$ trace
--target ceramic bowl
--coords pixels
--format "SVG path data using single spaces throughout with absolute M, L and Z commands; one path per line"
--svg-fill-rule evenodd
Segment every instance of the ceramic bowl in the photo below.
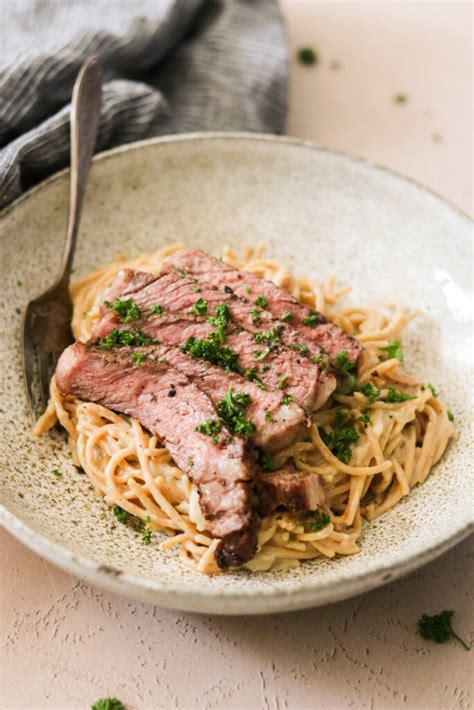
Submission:
M 26 303 L 50 284 L 60 261 L 65 232 L 68 195 L 68 172 L 59 173 L 5 209 L 0 221 L 2 296 L 0 362 L 3 397 L 0 418 L 2 521 L 7 529 L 33 550 L 68 571 L 106 589 L 176 609 L 225 614 L 250 614 L 300 609 L 338 600 L 376 587 L 426 563 L 466 536 L 472 524 L 472 452 L 468 433 L 472 407 L 470 371 L 472 351 L 470 244 L 472 224 L 464 215 L 432 193 L 375 165 L 296 140 L 245 134 L 195 134 L 140 142 L 96 156 L 91 171 L 75 264 L 79 276 L 123 253 L 135 255 L 178 241 L 219 255 L 224 243 L 238 249 L 245 243 L 266 242 L 268 254 L 285 262 L 291 268 L 319 282 L 331 273 L 354 288 L 350 298 L 356 303 L 380 305 L 393 296 L 422 313 L 408 328 L 404 340 L 406 369 L 434 384 L 447 406 L 454 412 L 459 436 L 427 481 L 387 514 L 364 528 L 359 555 L 331 560 L 319 559 L 293 570 L 257 574 L 237 573 L 208 577 L 184 569 L 176 552 L 161 553 L 156 546 L 145 546 L 123 526 L 116 526 L 109 508 L 94 493 L 87 479 L 73 467 L 64 438 L 58 431 L 35 440 L 26 401 L 21 367 L 20 324 Z M 55 468 L 64 472 L 60 480 L 51 474 Z

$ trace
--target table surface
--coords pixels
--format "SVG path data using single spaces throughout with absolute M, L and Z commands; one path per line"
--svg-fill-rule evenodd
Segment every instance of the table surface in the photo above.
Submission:
M 2 644 L 0 679 L 0 705 L 1 709 L 85 709 L 100 696 L 115 695 L 131 710 L 206 708 L 235 708 L 276 710 L 304 708 L 391 708 L 472 709 L 472 656 L 454 643 L 442 647 L 425 642 L 414 632 L 419 613 L 435 613 L 445 608 L 456 609 L 455 626 L 469 642 L 474 642 L 472 593 L 473 543 L 470 539 L 418 572 L 378 590 L 331 606 L 285 615 L 251 618 L 221 618 L 172 612 L 105 593 L 55 568 L 1 531 L 1 600 Z M 293 56 L 297 47 L 312 46 L 318 50 L 319 63 L 308 68 L 293 62 L 288 134 L 316 140 L 323 145 L 367 157 L 427 185 L 465 211 L 472 214 L 471 55 L 471 3 L 306 2 L 302 0 L 283 1 Z M 393 100 L 400 93 L 408 98 L 404 104 Z

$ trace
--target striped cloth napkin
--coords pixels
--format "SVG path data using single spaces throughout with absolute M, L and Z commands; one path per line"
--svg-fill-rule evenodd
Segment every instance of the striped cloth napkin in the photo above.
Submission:
M 278 133 L 284 129 L 287 100 L 287 52 L 285 32 L 276 0 L 0 0 L 0 207 L 6 205 L 35 183 L 69 163 L 69 103 L 75 78 L 84 59 L 92 53 L 100 56 L 105 67 L 102 111 L 96 151 L 151 136 L 199 130 L 243 130 Z

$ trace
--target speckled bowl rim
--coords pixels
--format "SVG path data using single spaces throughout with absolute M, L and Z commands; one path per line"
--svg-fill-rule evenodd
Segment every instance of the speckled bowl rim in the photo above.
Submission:
M 36 532 L 20 519 L 0 504 L 0 523 L 16 538 L 35 552 L 66 571 L 109 591 L 169 608 L 195 611 L 199 599 L 200 612 L 209 613 L 236 614 L 258 614 L 297 610 L 338 601 L 370 590 L 401 577 L 436 558 L 468 536 L 474 529 L 474 520 L 459 527 L 446 538 L 441 535 L 429 545 L 408 555 L 405 551 L 392 556 L 389 564 L 356 574 L 343 574 L 335 580 L 302 583 L 288 591 L 283 589 L 269 588 L 253 591 L 242 588 L 237 591 L 223 589 L 218 591 L 202 588 L 184 589 L 177 584 L 164 583 L 102 565 L 67 549 Z M 252 133 L 199 132 L 161 137 L 135 142 L 101 153 L 94 157 L 94 162 L 109 160 L 120 154 L 160 144 L 189 141 L 235 140 L 266 141 L 340 156 L 353 163 L 362 164 L 373 170 L 388 173 L 395 179 L 434 197 L 472 225 L 470 217 L 436 192 L 373 161 L 321 146 L 311 141 L 280 136 Z M 53 182 L 62 179 L 70 170 L 65 169 L 48 178 L 20 197 L 0 212 L 0 219 Z M 225 604 L 215 608 L 215 596 L 225 599 Z

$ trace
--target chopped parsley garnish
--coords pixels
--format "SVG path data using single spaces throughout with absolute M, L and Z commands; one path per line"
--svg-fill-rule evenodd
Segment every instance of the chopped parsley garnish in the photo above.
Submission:
M 136 532 L 142 534 L 142 542 L 146 545 L 150 544 L 152 532 L 150 522 L 150 516 L 147 514 L 145 523 L 138 518 L 130 514 L 125 510 L 119 506 L 115 505 L 112 510 L 115 517 L 118 522 L 131 528 Z
M 447 410 L 447 414 L 448 418 L 449 421 L 453 422 L 455 418 L 453 414 L 450 410 Z
M 218 334 L 214 333 L 210 333 L 206 339 L 200 339 L 193 337 L 189 338 L 181 349 L 195 359 L 203 359 L 228 371 L 233 371 L 242 374 L 243 370 L 238 361 L 238 354 L 229 348 L 223 347 L 218 343 Z
M 417 626 L 418 632 L 422 638 L 438 643 L 444 643 L 452 639 L 456 640 L 469 652 L 470 646 L 454 632 L 451 625 L 451 621 L 454 614 L 453 610 L 445 610 L 436 615 L 432 616 L 424 614 L 418 619 Z
M 328 371 L 330 367 L 329 356 L 326 354 L 321 354 L 310 357 L 312 358 L 310 359 L 315 363 L 319 365 L 324 373 L 328 372 Z
M 191 287 L 191 290 L 196 293 L 197 293 L 201 292 L 201 288 L 197 286 L 193 286 L 195 287 Z
M 213 444 L 217 444 L 218 439 L 218 435 L 222 428 L 223 422 L 219 419 L 209 419 L 204 422 L 195 426 L 195 431 L 210 436 Z
M 249 368 L 244 372 L 244 376 L 247 380 L 251 382 L 255 382 L 261 389 L 267 389 L 259 377 L 257 369 L 254 365 L 253 367 Z
M 222 409 L 221 415 L 224 417 L 228 417 L 240 411 L 248 406 L 251 400 L 249 393 L 233 393 L 232 389 L 229 389 L 225 397 L 221 401 L 218 406 Z
M 199 298 L 195 303 L 190 310 L 193 315 L 200 316 L 204 316 L 207 314 L 208 304 L 206 300 Z
M 58 478 L 62 477 L 63 473 L 58 470 L 53 470 L 52 473 L 56 478 Z
M 245 378 L 250 381 L 254 381 L 258 382 L 259 381 L 257 368 L 254 366 L 252 367 L 247 369 L 244 374 Z
M 341 410 L 337 410 L 335 418 L 332 427 L 332 433 L 328 434 L 324 432 L 321 433 L 321 438 L 326 445 L 339 460 L 346 464 L 349 463 L 352 457 L 352 449 L 351 445 L 355 443 L 359 440 L 359 435 L 357 431 L 350 421 L 346 413 Z
M 123 524 L 127 524 L 127 523 L 129 519 L 129 513 L 125 510 L 119 506 L 114 506 L 113 511 L 114 516 L 116 517 L 117 521 Z
M 294 318 L 294 313 L 291 311 L 285 310 L 279 317 L 279 319 L 282 321 L 286 321 L 290 320 Z
M 344 375 L 344 379 L 342 383 L 337 386 L 336 393 L 341 394 L 349 395 L 353 394 L 356 387 L 356 379 L 353 374 Z
M 270 369 L 270 365 L 267 363 L 266 363 L 261 366 L 261 370 L 264 374 L 266 372 Z
M 164 307 L 158 304 L 154 304 L 151 308 L 151 314 L 160 314 L 164 313 L 167 309 Z
M 231 318 L 231 314 L 229 308 L 226 303 L 222 303 L 216 306 L 215 315 L 208 318 L 208 322 L 214 327 L 216 328 L 218 337 L 221 342 L 225 342 L 225 329 L 227 325 Z
M 136 341 L 136 345 L 149 345 L 154 341 L 150 338 L 139 328 L 132 328 L 131 332 Z
M 255 426 L 253 422 L 245 418 L 243 411 L 250 403 L 251 397 L 246 393 L 234 393 L 230 388 L 225 397 L 218 403 L 217 408 L 219 417 L 213 420 L 209 419 L 205 422 L 196 426 L 195 430 L 206 435 L 211 437 L 213 443 L 216 444 L 218 439 L 218 435 L 224 425 L 232 433 L 238 436 L 251 436 L 255 431 Z
M 404 402 L 408 400 L 415 399 L 415 396 L 404 392 L 399 391 L 392 387 L 388 389 L 388 393 L 385 398 L 385 402 L 390 403 L 399 403 Z
M 251 436 L 255 431 L 255 424 L 251 421 L 245 418 L 243 411 L 251 402 L 251 398 L 249 394 L 245 393 L 234 393 L 230 388 L 225 397 L 221 400 L 217 406 L 217 410 L 219 414 L 229 431 L 238 436 Z
M 259 295 L 256 300 L 255 303 L 257 307 L 262 308 L 266 308 L 268 304 L 266 297 L 263 295 Z
M 244 371 L 244 377 L 248 380 L 252 382 L 259 382 L 258 372 L 257 368 L 254 366 Z
M 255 340 L 258 344 L 265 344 L 273 350 L 280 341 L 280 327 L 274 327 L 267 331 L 260 331 L 254 334 Z
M 331 521 L 330 516 L 324 511 L 317 509 L 316 510 L 308 511 L 305 516 L 306 522 L 306 527 L 309 532 L 318 532 L 325 528 Z
M 261 351 L 256 350 L 254 354 L 256 360 L 261 361 L 265 359 L 271 351 L 271 348 L 268 346 Z
M 264 451 L 260 451 L 258 462 L 260 466 L 264 472 L 271 472 L 276 469 L 276 465 L 273 456 L 269 453 Z
M 142 537 L 142 541 L 145 545 L 149 545 L 151 542 L 151 537 L 152 533 L 151 526 L 150 524 L 151 520 L 149 515 L 146 516 L 146 521 L 145 525 L 143 529 Z
M 141 312 L 137 304 L 131 298 L 123 300 L 116 298 L 113 304 L 108 301 L 104 302 L 107 308 L 112 310 L 122 318 L 123 322 L 127 323 L 134 320 L 139 320 L 141 317 Z
M 278 389 L 283 389 L 287 380 L 289 377 L 289 375 L 288 374 L 284 374 L 280 379 L 277 384 Z
M 400 362 L 404 362 L 404 357 L 402 349 L 399 341 L 390 341 L 387 345 L 383 347 L 379 347 L 379 350 L 386 352 L 389 359 L 394 358 L 398 359 Z
M 318 57 L 314 49 L 310 47 L 303 47 L 298 50 L 297 55 L 298 62 L 304 65 L 315 65 L 318 61 Z
M 104 338 L 100 338 L 98 341 L 98 347 L 102 349 L 109 350 L 113 347 L 130 346 L 143 346 L 152 343 L 152 340 L 138 328 L 134 328 L 130 330 L 124 330 L 114 329 Z
M 135 367 L 140 367 L 144 359 L 147 359 L 147 355 L 142 353 L 133 353 L 132 352 L 131 357 L 134 362 Z
M 299 352 L 299 353 L 304 355 L 308 354 L 309 350 L 309 349 L 306 345 L 298 343 L 291 343 L 286 345 L 288 346 L 287 347 L 292 350 Z
M 408 98 L 406 94 L 402 93 L 399 93 L 395 95 L 393 99 L 395 103 L 400 104 L 405 104 L 408 100 Z
M 256 308 L 250 311 L 250 315 L 254 323 L 258 322 L 259 319 L 261 314 L 261 311 Z
M 302 321 L 303 324 L 309 327 L 314 328 L 318 325 L 320 318 L 319 314 L 313 311 L 312 310 L 308 316 L 303 318 Z
M 365 425 L 371 422 L 371 413 L 369 412 L 365 412 L 367 413 L 362 414 L 358 419 L 359 422 Z
M 433 397 L 436 398 L 438 397 L 438 392 L 437 392 L 432 384 L 428 384 L 428 386 L 431 392 Z
M 380 394 L 380 390 L 370 383 L 368 382 L 358 387 L 359 391 L 362 392 L 367 399 L 369 403 L 373 403 L 377 399 Z
M 355 364 L 352 360 L 349 359 L 348 355 L 347 350 L 343 349 L 338 354 L 335 359 L 335 364 L 340 374 L 348 375 L 353 369 Z
M 125 707 L 121 701 L 115 698 L 102 698 L 97 701 L 91 706 L 91 710 L 125 710 Z
M 354 374 L 351 372 L 355 366 L 355 362 L 349 359 L 347 351 L 343 348 L 338 354 L 335 359 L 335 364 L 338 374 L 344 377 L 344 382 L 339 386 L 337 390 L 339 393 L 349 395 L 353 393 L 356 385 L 356 380 Z
M 185 270 L 178 270 L 177 272 L 181 278 L 185 278 L 187 275 L 187 271 Z
M 286 394 L 282 399 L 282 405 L 288 406 L 289 405 L 293 402 L 293 396 L 289 394 Z
M 265 414 L 265 421 L 269 422 L 273 422 L 275 421 L 274 419 L 269 411 L 266 411 Z

